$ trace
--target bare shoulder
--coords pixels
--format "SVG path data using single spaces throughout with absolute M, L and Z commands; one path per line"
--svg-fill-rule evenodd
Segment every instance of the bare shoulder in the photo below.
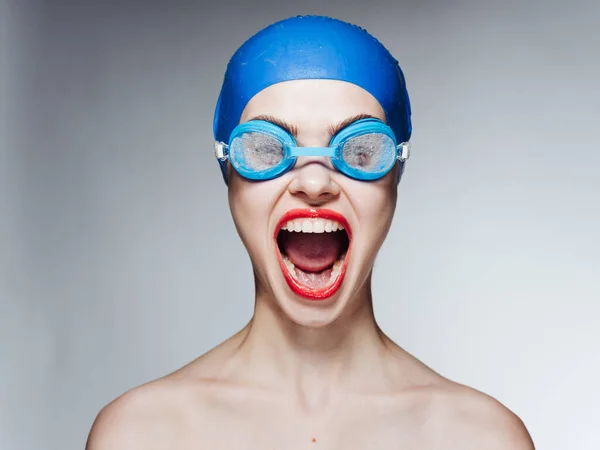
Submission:
M 456 448 L 478 450 L 484 448 L 488 450 L 534 450 L 534 444 L 525 426 L 519 417 L 497 400 L 477 390 L 456 383 L 448 382 L 435 388 L 429 404 L 430 408 L 426 427 L 431 431 L 431 436 L 435 436 L 435 449 Z
M 214 412 L 215 406 L 222 406 L 223 402 L 220 393 L 224 384 L 220 374 L 220 369 L 228 359 L 238 342 L 244 336 L 241 332 L 228 340 L 167 376 L 135 388 L 122 395 L 102 409 L 95 420 L 89 435 L 86 450 L 158 450 L 190 447 L 187 438 L 204 434 Z M 196 441 L 191 447 L 197 448 Z
M 185 435 L 191 416 L 198 413 L 197 409 L 191 412 L 190 404 L 196 406 L 203 403 L 195 398 L 201 396 L 196 388 L 185 380 L 168 378 L 168 377 L 135 388 L 120 396 L 102 409 L 95 420 L 89 435 L 86 450 L 142 450 L 158 450 L 173 448 Z

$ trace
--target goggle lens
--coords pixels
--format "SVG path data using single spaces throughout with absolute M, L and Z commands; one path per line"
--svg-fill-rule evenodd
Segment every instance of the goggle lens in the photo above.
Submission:
M 341 157 L 346 164 L 353 169 L 368 173 L 379 173 L 387 170 L 395 163 L 396 157 L 396 148 L 394 142 L 390 136 L 382 133 L 367 133 L 350 138 L 344 143 L 342 148 Z
M 234 167 L 241 167 L 244 171 L 251 172 L 261 172 L 272 168 L 282 162 L 284 155 L 283 143 L 271 135 L 260 132 L 246 132 L 234 138 L 231 143 L 230 152 L 231 161 Z

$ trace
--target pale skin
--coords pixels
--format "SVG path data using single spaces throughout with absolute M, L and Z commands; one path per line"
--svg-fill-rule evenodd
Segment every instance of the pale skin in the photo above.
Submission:
M 105 407 L 94 422 L 86 450 L 314 449 L 343 450 L 361 449 L 462 450 L 531 450 L 535 448 L 521 420 L 496 400 L 480 392 L 444 378 L 399 347 L 381 331 L 374 318 L 371 291 L 371 274 L 375 258 L 388 232 L 395 211 L 397 194 L 397 166 L 382 179 L 371 183 L 353 180 L 336 171 L 326 157 L 301 157 L 293 169 L 277 179 L 251 183 L 229 169 L 229 203 L 235 225 L 251 259 L 256 281 L 255 313 L 246 327 L 217 347 L 172 374 L 129 391 Z M 279 218 L 291 208 L 329 208 L 345 215 L 353 230 L 353 248 L 342 287 L 329 299 L 317 302 L 306 300 L 293 293 L 285 282 L 275 256 L 274 229 Z M 303 146 L 327 146 L 332 128 L 348 119 L 364 113 L 386 121 L 382 107 L 368 92 L 350 83 L 328 80 L 297 80 L 274 85 L 257 94 L 245 107 L 240 123 L 265 114 L 286 122 L 297 128 L 297 143 Z

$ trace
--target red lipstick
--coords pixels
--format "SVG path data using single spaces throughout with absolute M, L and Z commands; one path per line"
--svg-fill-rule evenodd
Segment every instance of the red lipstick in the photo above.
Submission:
M 289 211 L 282 216 L 278 222 L 274 234 L 275 245 L 277 250 L 277 255 L 281 270 L 288 285 L 294 293 L 307 299 L 315 301 L 324 300 L 335 294 L 342 284 L 345 274 L 352 246 L 352 232 L 348 222 L 344 216 L 335 211 L 327 209 L 314 209 L 294 209 Z M 346 232 L 348 237 L 348 246 L 339 274 L 334 281 L 333 284 L 322 289 L 317 289 L 306 286 L 298 282 L 289 272 L 277 243 L 277 238 L 282 226 L 291 220 L 299 219 L 304 218 L 315 219 L 320 218 L 335 221 L 341 224 Z

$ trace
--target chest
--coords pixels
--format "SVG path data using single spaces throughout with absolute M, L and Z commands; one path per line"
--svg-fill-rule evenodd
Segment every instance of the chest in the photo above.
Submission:
M 429 450 L 430 446 L 425 440 L 415 435 L 402 435 L 391 431 L 372 433 L 365 430 L 346 430 L 346 432 L 312 433 L 297 432 L 283 433 L 282 430 L 270 429 L 265 431 L 255 430 L 249 433 L 238 433 L 233 430 L 231 435 L 215 437 L 212 448 L 243 450 L 356 450 Z
M 411 419 L 399 418 L 394 414 L 370 414 L 366 411 L 341 411 L 328 418 L 291 417 L 286 414 L 276 414 L 257 411 L 255 415 L 246 417 L 218 415 L 214 415 L 209 423 L 192 433 L 185 448 L 192 450 L 210 449 L 235 450 L 437 450 L 431 443 L 430 437 L 418 423 Z

